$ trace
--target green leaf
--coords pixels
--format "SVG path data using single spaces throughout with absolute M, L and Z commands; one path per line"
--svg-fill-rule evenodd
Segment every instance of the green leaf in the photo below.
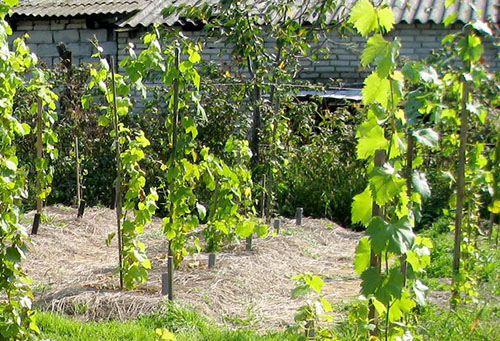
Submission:
M 311 290 L 311 287 L 307 285 L 303 285 L 297 287 L 292 290 L 291 295 L 293 299 L 307 295 Z
M 322 288 L 324 285 L 324 281 L 319 276 L 313 275 L 309 284 L 312 289 L 317 293 L 321 293 Z
M 202 205 L 198 203 L 196 203 L 196 207 L 198 212 L 199 218 L 202 220 L 204 220 L 206 216 L 206 208 Z
M 12 7 L 17 5 L 18 4 L 18 0 L 4 0 L 4 1 L 8 6 Z
M 201 56 L 200 55 L 197 51 L 193 50 L 190 50 L 189 53 L 189 61 L 194 64 L 200 61 L 201 60 Z
M 376 30 L 378 26 L 377 21 L 377 12 L 375 8 L 369 0 L 360 0 L 362 1 L 357 1 L 356 5 L 352 8 L 349 20 L 354 26 L 357 30 L 362 36 L 367 36 L 371 32 Z
M 363 192 L 357 195 L 353 198 L 352 209 L 352 222 L 357 223 L 359 222 L 366 226 L 369 222 L 372 216 L 372 208 L 373 200 L 370 188 L 368 185 Z
M 321 297 L 320 300 L 321 303 L 324 311 L 327 312 L 332 312 L 333 310 L 333 308 L 330 302 L 325 298 Z
M 361 292 L 364 296 L 368 297 L 369 295 L 374 294 L 381 284 L 383 279 L 377 268 L 370 267 L 361 274 L 362 283 L 361 285 L 362 287 Z
M 360 137 L 358 142 L 357 149 L 357 157 L 360 159 L 366 159 L 370 157 L 374 154 L 376 150 L 381 149 L 387 150 L 389 144 L 384 135 L 384 131 L 382 127 L 377 125 Z
M 429 128 L 423 128 L 425 129 L 421 129 L 414 131 L 412 135 L 416 138 L 417 142 L 422 143 L 422 144 L 432 148 L 435 147 L 439 139 L 439 135 L 433 129 Z
M 358 275 L 362 274 L 368 267 L 370 264 L 370 254 L 371 250 L 370 243 L 368 237 L 363 237 L 358 243 L 355 254 L 355 258 L 354 262 L 355 270 Z
M 98 124 L 101 126 L 107 126 L 110 122 L 107 116 L 108 115 L 102 115 L 98 117 Z
M 371 222 L 366 231 L 366 234 L 371 237 L 371 245 L 374 252 L 379 253 L 387 250 L 388 251 L 398 254 L 404 254 L 410 249 L 413 244 L 415 237 L 411 224 L 407 218 L 405 217 L 394 223 L 387 223 L 380 217 L 374 217 Z
M 8 261 L 17 263 L 21 261 L 22 255 L 22 254 L 18 248 L 19 247 L 13 246 L 6 248 L 6 254 L 5 259 Z
M 386 32 L 390 32 L 393 28 L 395 23 L 395 19 L 394 14 L 391 8 L 389 7 L 384 7 L 376 11 L 378 12 L 377 13 L 378 19 L 378 24 L 382 30 Z
M 458 16 L 458 13 L 456 12 L 454 12 L 445 17 L 443 21 L 443 23 L 444 27 L 448 27 L 450 25 L 455 22 Z
M 425 173 L 417 171 L 414 171 L 412 175 L 412 183 L 417 192 L 421 194 L 424 199 L 430 198 L 431 194 L 431 190 L 428 184 Z
M 386 41 L 381 34 L 376 34 L 369 38 L 361 57 L 361 64 L 365 67 L 373 61 L 374 61 L 377 66 L 377 73 L 381 78 L 385 78 L 390 74 L 392 69 L 395 64 L 395 60 L 397 56 L 399 48 L 399 43 Z
M 413 286 L 417 303 L 421 305 L 425 305 L 426 304 L 425 295 L 426 297 L 426 292 L 429 288 L 419 280 L 416 280 Z
M 110 246 L 112 240 L 116 234 L 116 232 L 111 232 L 113 233 L 109 233 L 105 241 L 106 246 Z
M 373 103 L 377 101 L 383 106 L 387 108 L 388 104 L 389 97 L 390 91 L 390 81 L 386 78 L 381 78 L 377 72 L 373 72 L 364 80 L 364 86 L 362 90 L 363 98 L 363 104 L 366 105 Z
M 235 231 L 239 236 L 244 238 L 249 237 L 253 234 L 255 229 L 256 223 L 250 220 L 246 220 L 239 223 L 236 227 Z
M 456 3 L 459 0 L 446 0 L 445 3 L 445 8 L 447 8 L 451 6 L 451 5 Z
M 392 200 L 396 195 L 400 193 L 402 189 L 405 184 L 405 180 L 397 176 L 394 169 L 388 164 L 386 164 L 382 167 L 375 167 L 373 171 L 371 172 L 369 177 L 369 181 L 371 185 L 372 193 L 374 193 L 375 200 L 378 205 L 382 206 Z

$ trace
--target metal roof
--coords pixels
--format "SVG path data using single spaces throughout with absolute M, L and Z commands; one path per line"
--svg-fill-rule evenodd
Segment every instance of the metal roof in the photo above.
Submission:
M 160 12 L 166 7 L 172 5 L 195 5 L 201 3 L 215 4 L 220 0 L 19 0 L 19 5 L 13 8 L 14 14 L 39 17 L 70 17 L 86 15 L 107 14 L 122 14 L 124 17 L 119 25 L 131 27 L 142 26 L 146 27 L 154 23 L 172 25 L 183 22 L 178 16 L 172 15 L 165 19 Z M 500 23 L 500 5 L 499 0 L 460 0 L 446 9 L 444 5 L 445 0 L 387 0 L 394 12 L 396 23 L 433 23 L 440 24 L 450 13 L 457 13 L 457 19 L 463 23 L 478 19 Z M 346 17 L 356 0 L 339 0 L 340 4 L 335 11 L 327 15 L 327 21 L 340 20 Z M 311 5 L 323 0 L 288 0 L 294 3 L 293 15 L 300 15 L 304 10 L 304 4 Z M 256 11 L 270 1 L 280 1 L 278 0 L 247 0 L 254 2 Z M 310 22 L 314 20 L 313 14 L 304 20 Z
M 19 4 L 13 8 L 13 13 L 17 15 L 21 15 L 37 17 L 73 17 L 78 16 L 122 14 L 132 13 L 141 9 L 148 0 L 19 0 Z
M 347 100 L 358 101 L 358 102 L 362 100 L 362 89 L 354 88 L 340 88 L 336 89 L 331 89 L 322 91 L 312 90 L 302 90 L 297 92 L 296 96 L 300 98 L 301 97 L 315 97 L 333 99 L 343 99 Z

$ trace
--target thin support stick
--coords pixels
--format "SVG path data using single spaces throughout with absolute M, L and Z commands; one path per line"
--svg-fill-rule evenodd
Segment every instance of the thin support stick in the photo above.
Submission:
M 42 209 L 42 200 L 40 197 L 40 193 L 42 189 L 41 184 L 42 169 L 37 169 L 37 183 L 36 212 L 31 232 L 34 236 L 38 233 L 38 229 L 40 224 Z M 43 105 L 42 100 L 39 96 L 37 99 L 37 140 L 36 144 L 37 154 L 37 159 L 40 160 L 43 158 L 43 152 L 42 129 L 42 117 Z

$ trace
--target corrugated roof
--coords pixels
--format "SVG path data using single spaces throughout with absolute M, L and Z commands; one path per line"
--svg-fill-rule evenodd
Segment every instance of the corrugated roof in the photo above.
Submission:
M 141 9 L 150 0 L 19 0 L 19 4 L 13 8 L 13 14 L 37 17 L 69 17 L 95 15 L 104 14 L 125 14 L 132 13 Z
M 125 17 L 120 25 L 132 27 L 141 26 L 148 26 L 154 23 L 173 25 L 179 22 L 179 16 L 173 15 L 164 19 L 161 13 L 162 9 L 171 5 L 194 5 L 201 2 L 215 4 L 219 0 L 19 0 L 19 4 L 13 9 L 14 14 L 38 17 L 70 17 L 86 15 L 109 14 L 121 14 L 126 16 L 138 12 L 129 18 Z M 395 15 L 396 23 L 441 23 L 450 13 L 457 13 L 457 19 L 463 23 L 478 19 L 500 23 L 499 15 L 500 7 L 499 0 L 462 0 L 447 8 L 444 7 L 445 0 L 387 0 Z M 341 4 L 334 12 L 327 15 L 327 20 L 342 20 L 356 1 L 352 0 L 340 0 Z M 319 0 L 294 0 L 295 8 L 292 14 L 302 14 L 304 3 L 313 4 Z M 255 2 L 256 11 L 265 3 L 278 0 L 248 0 Z M 312 21 L 314 17 L 309 17 L 305 21 Z
M 387 0 L 393 10 L 395 15 L 396 23 L 433 23 L 440 24 L 450 14 L 457 13 L 457 20 L 465 23 L 470 21 L 479 19 L 496 23 L 500 22 L 499 13 L 500 8 L 499 0 L 463 0 L 459 1 L 445 9 L 445 0 Z M 179 17 L 173 14 L 167 18 L 163 18 L 161 11 L 166 7 L 172 5 L 193 5 L 202 2 L 216 4 L 218 0 L 149 0 L 149 3 L 145 5 L 143 9 L 129 19 L 122 22 L 119 26 L 127 26 L 131 27 L 142 26 L 148 26 L 154 23 L 172 25 L 179 22 Z M 342 20 L 353 6 L 356 0 L 345 0 L 334 12 L 327 15 L 327 20 Z M 293 12 L 300 14 L 303 9 L 302 5 L 306 3 L 310 4 L 315 2 L 315 0 L 295 0 L 296 8 Z M 257 4 L 273 0 L 250 0 L 256 3 L 256 12 L 259 7 Z M 310 17 L 305 21 L 311 21 L 315 18 Z

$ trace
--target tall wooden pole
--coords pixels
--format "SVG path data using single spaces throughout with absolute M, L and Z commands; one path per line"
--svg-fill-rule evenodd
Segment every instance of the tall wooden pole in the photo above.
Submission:
M 464 201 L 465 178 L 466 149 L 468 130 L 468 113 L 467 106 L 469 95 L 469 83 L 463 79 L 462 86 L 462 98 L 460 119 L 461 119 L 459 140 L 460 138 L 459 155 L 457 174 L 457 193 L 455 219 L 454 251 L 453 260 L 453 284 L 455 284 L 458 278 L 460 271 L 461 244 L 462 240 L 462 225 Z M 455 298 L 460 294 L 454 285 L 453 296 Z M 452 307 L 455 307 L 455 301 L 452 297 Z
M 179 74 L 173 83 L 173 113 L 172 146 L 172 158 L 171 167 L 176 167 L 177 143 L 179 119 L 179 79 L 178 81 Z M 167 271 L 167 277 L 168 283 L 167 288 L 168 300 L 172 302 L 174 298 L 173 289 L 174 265 L 174 259 L 173 254 L 171 248 L 171 241 L 169 241 L 168 244 Z M 180 66 L 180 54 L 181 52 L 179 46 L 175 50 L 175 65 L 177 72 L 179 72 Z M 173 219 L 173 205 L 171 202 L 169 211 L 171 222 Z
M 375 327 L 370 333 L 371 335 L 376 337 L 379 335 L 378 320 L 378 316 L 374 305 L 371 302 L 369 305 L 369 320 L 372 321 Z M 381 255 L 375 253 L 372 248 L 370 256 L 370 267 L 375 268 L 379 273 L 381 270 Z M 385 150 L 376 150 L 375 154 L 374 163 L 375 167 L 381 167 L 385 164 L 386 154 Z M 372 215 L 373 217 L 377 216 L 382 217 L 383 215 L 383 211 L 381 207 L 374 201 L 372 207 Z
M 111 55 L 110 59 L 112 80 L 113 102 L 113 109 L 115 140 L 115 153 L 117 174 L 115 186 L 115 204 L 117 228 L 118 248 L 119 267 L 120 283 L 120 289 L 123 289 L 123 264 L 122 257 L 123 249 L 121 224 L 122 214 L 122 190 L 121 186 L 122 180 L 122 173 L 121 150 L 119 136 L 119 119 L 117 111 L 117 102 L 116 98 L 117 96 L 115 78 L 115 64 L 114 59 Z

